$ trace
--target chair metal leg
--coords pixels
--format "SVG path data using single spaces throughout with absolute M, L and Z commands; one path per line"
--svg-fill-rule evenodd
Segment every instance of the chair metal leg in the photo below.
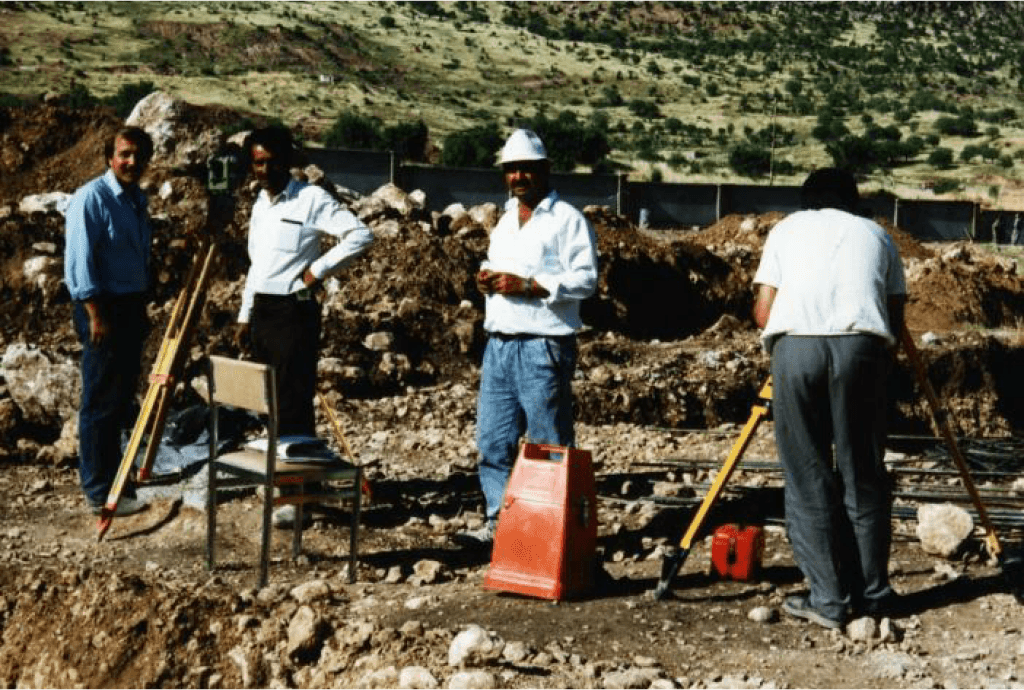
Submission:
M 357 466 L 353 484 L 353 497 L 352 520 L 350 528 L 350 552 L 348 580 L 350 584 L 356 581 L 358 561 L 358 537 L 361 507 L 362 491 L 362 469 Z
M 264 485 L 264 503 L 263 510 L 261 554 L 259 568 L 258 587 L 262 588 L 266 586 L 268 580 L 269 560 L 269 556 L 271 537 L 271 528 L 273 501 L 273 485 L 268 476 L 268 480 Z
M 304 516 L 304 502 L 301 500 L 294 504 L 295 510 L 295 518 L 293 527 L 292 544 L 292 554 L 293 558 L 298 558 L 301 553 L 301 545 Z M 305 495 L 305 483 L 301 483 L 299 486 L 300 497 Z
M 207 499 L 206 503 L 207 515 L 207 566 L 208 570 L 214 569 L 215 557 L 216 519 L 217 500 L 216 499 L 216 471 L 213 466 L 212 458 L 207 464 L 208 481 L 207 482 Z

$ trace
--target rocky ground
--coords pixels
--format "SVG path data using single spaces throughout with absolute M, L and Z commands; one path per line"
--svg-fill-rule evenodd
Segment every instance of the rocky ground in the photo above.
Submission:
M 894 371 L 890 462 L 899 491 L 892 568 L 894 586 L 908 597 L 906 612 L 875 624 L 862 619 L 839 634 L 787 619 L 780 601 L 803 585 L 782 530 L 781 493 L 770 423 L 763 424 L 707 526 L 733 521 L 766 526 L 764 567 L 753 582 L 733 582 L 710 575 L 709 537 L 702 533 L 666 601 L 651 599 L 665 547 L 675 543 L 750 412 L 769 366 L 749 317 L 750 283 L 765 236 L 778 217 L 729 217 L 702 231 L 641 231 L 602 208 L 587 209 L 600 240 L 601 288 L 586 304 L 576 391 L 579 447 L 592 451 L 597 471 L 601 575 L 588 595 L 557 603 L 484 590 L 489 555 L 459 548 L 450 534 L 481 519 L 481 498 L 475 479 L 475 396 L 482 343 L 482 299 L 471 286 L 495 208 L 427 213 L 414 190 L 383 189 L 366 199 L 335 189 L 376 232 L 374 249 L 326 289 L 320 394 L 341 419 L 349 443 L 372 479 L 373 501 L 364 514 L 357 583 L 347 583 L 348 514 L 324 508 L 304 535 L 305 556 L 291 560 L 287 533 L 276 534 L 270 587 L 254 590 L 259 498 L 241 492 L 221 505 L 217 570 L 205 569 L 205 517 L 196 489 L 203 474 L 188 470 L 145 489 L 152 509 L 115 522 L 103 542 L 77 491 L 75 448 L 78 352 L 61 278 L 63 241 L 62 195 L 103 170 L 102 140 L 116 123 L 107 112 L 73 113 L 53 104 L 1 113 L 0 159 L 11 173 L 0 182 L 2 388 L 0 395 L 0 554 L 0 683 L 11 686 L 377 687 L 1021 687 L 1024 646 L 1020 608 L 1000 564 L 985 553 L 981 527 L 947 555 L 930 553 L 919 536 L 916 509 L 924 503 L 967 503 L 943 446 L 930 441 L 930 417 L 904 355 Z M 957 425 L 1007 554 L 1021 546 L 1021 337 L 1024 291 L 1014 257 L 977 244 L 924 245 L 890 227 L 900 247 L 911 291 L 908 318 L 933 384 Z M 254 189 L 246 183 L 226 202 L 205 193 L 203 161 L 229 145 L 223 131 L 238 115 L 156 100 L 138 115 L 161 145 L 147 180 L 156 224 L 152 359 L 173 300 L 203 238 L 216 237 L 220 259 L 175 397 L 175 410 L 201 404 L 205 354 L 238 355 L 229 339 L 246 266 L 244 234 Z M 326 416 L 320 433 L 334 439 Z

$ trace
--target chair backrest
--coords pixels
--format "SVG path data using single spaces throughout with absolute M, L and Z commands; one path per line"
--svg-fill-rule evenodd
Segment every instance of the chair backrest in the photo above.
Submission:
M 258 413 L 276 416 L 276 389 L 273 369 L 266 365 L 253 362 L 210 355 L 210 394 L 212 402 L 249 410 Z

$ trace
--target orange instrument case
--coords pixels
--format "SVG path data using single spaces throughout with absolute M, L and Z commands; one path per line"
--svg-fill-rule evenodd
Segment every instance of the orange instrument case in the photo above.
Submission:
M 740 527 L 734 524 L 726 524 L 717 528 L 712 536 L 711 557 L 713 570 L 721 577 L 741 581 L 748 581 L 754 578 L 760 569 L 764 547 L 764 534 L 762 528 L 754 526 Z
M 596 563 L 597 515 L 595 480 L 590 452 L 574 448 L 526 443 L 522 446 L 508 483 L 495 534 L 491 563 L 484 581 L 484 588 L 555 600 L 572 598 L 583 594 L 593 586 Z

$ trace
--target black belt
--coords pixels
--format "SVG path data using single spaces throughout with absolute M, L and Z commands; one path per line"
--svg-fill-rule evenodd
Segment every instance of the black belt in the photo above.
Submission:
M 254 296 L 254 301 L 259 301 L 272 303 L 289 302 L 297 302 L 310 301 L 315 299 L 314 291 L 308 288 L 304 288 L 286 295 L 282 295 L 263 293 L 256 293 Z
M 521 333 L 515 334 L 508 334 L 500 332 L 488 332 L 489 336 L 505 342 L 523 340 L 529 340 L 541 338 L 553 340 L 560 343 L 572 343 L 575 339 L 575 334 L 557 335 L 542 335 Z

